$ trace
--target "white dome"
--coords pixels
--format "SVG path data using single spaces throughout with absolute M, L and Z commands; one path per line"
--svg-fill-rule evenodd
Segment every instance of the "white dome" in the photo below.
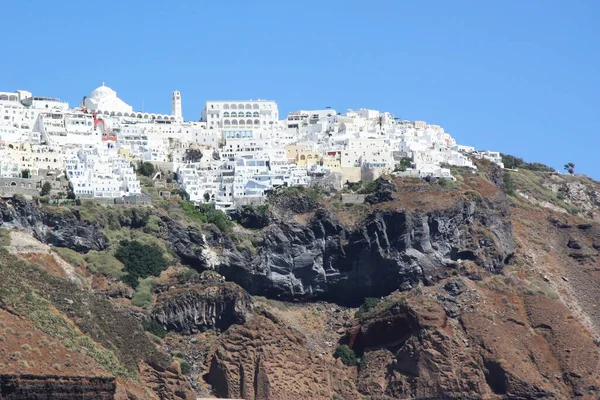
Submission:
M 107 87 L 103 85 L 97 88 L 92 92 L 91 97 L 94 98 L 113 98 L 117 97 L 117 93 L 113 90 L 111 88 Z
M 134 109 L 117 97 L 117 92 L 103 84 L 91 93 L 91 97 L 85 100 L 85 106 L 91 110 L 99 110 L 103 112 L 105 111 L 119 113 L 131 113 Z

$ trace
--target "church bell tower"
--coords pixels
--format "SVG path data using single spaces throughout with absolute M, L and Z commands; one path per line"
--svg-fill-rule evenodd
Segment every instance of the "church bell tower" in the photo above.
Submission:
M 172 98 L 171 115 L 175 117 L 177 119 L 183 119 L 182 112 L 182 105 L 181 96 L 180 92 L 176 90 L 172 94 Z

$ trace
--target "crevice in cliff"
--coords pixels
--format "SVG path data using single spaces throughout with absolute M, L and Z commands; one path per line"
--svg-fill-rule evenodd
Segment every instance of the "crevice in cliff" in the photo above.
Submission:
M 485 370 L 484 370 L 486 381 L 488 385 L 495 394 L 504 395 L 506 394 L 508 385 L 506 373 L 504 369 L 498 361 L 492 360 L 485 360 L 484 362 Z

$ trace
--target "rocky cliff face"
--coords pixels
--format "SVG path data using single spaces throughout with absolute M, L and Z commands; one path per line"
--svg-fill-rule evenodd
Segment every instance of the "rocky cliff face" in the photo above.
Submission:
M 0 201 L 0 228 L 24 230 L 42 242 L 59 247 L 66 247 L 81 252 L 86 252 L 90 250 L 102 250 L 108 246 L 108 242 L 105 236 L 100 231 L 101 227 L 96 224 L 83 223 L 76 213 L 72 212 L 59 213 L 51 212 L 35 206 L 32 202 L 16 197 Z
M 243 324 L 252 315 L 252 306 L 250 297 L 243 289 L 236 285 L 228 282 L 213 282 L 209 283 L 197 284 L 186 287 L 173 288 L 159 295 L 150 315 L 168 329 L 190 334 L 209 329 L 225 330 L 233 324 Z
M 495 188 L 491 196 L 484 197 L 475 192 L 462 195 L 442 207 L 425 210 L 404 208 L 400 203 L 395 207 L 393 199 L 402 199 L 402 191 L 394 192 L 394 183 L 379 184 L 379 191 L 371 195 L 371 203 L 387 202 L 371 206 L 364 220 L 355 227 L 342 223 L 332 210 L 321 206 L 307 223 L 296 222 L 289 214 L 310 212 L 315 206 L 314 201 L 302 194 L 288 198 L 275 198 L 274 202 L 288 211 L 285 215 L 262 219 L 261 223 L 271 222 L 263 231 L 263 242 L 257 252 L 253 253 L 239 247 L 230 237 L 221 235 L 216 229 L 202 233 L 192 226 L 186 226 L 163 215 L 158 215 L 164 227 L 163 238 L 183 261 L 200 269 L 213 269 L 253 294 L 292 300 L 324 299 L 351 303 L 361 302 L 364 297 L 386 295 L 397 289 L 407 290 L 419 282 L 431 283 L 463 268 L 459 261 L 470 261 L 484 270 L 500 273 L 514 252 L 509 209 L 503 192 Z M 25 229 L 44 242 L 81 251 L 106 248 L 107 241 L 98 224 L 83 222 L 77 213 L 68 211 L 60 215 L 47 212 L 21 200 L 13 199 L 0 203 L 1 227 Z M 125 227 L 135 227 L 137 219 L 119 221 Z M 473 269 L 469 274 L 478 274 Z
M 92 399 L 105 400 L 114 399 L 116 387 L 116 383 L 114 378 L 104 377 L 76 377 L 54 376 L 20 375 L 0 375 L 0 399 L 7 400 L 29 399 L 34 400 L 50 399 L 52 398 L 69 400 L 70 399 Z
M 211 363 L 207 378 L 218 397 L 252 399 L 330 399 L 335 397 L 336 393 L 343 398 L 358 398 L 354 386 L 352 372 L 348 373 L 338 364 L 329 359 L 322 359 L 306 349 L 306 339 L 302 334 L 287 327 L 271 314 L 263 312 L 242 326 L 233 326 L 219 339 L 219 343 Z
M 234 249 L 226 250 L 219 264 L 215 266 L 222 274 L 255 294 L 263 294 L 284 299 L 324 299 L 347 302 L 360 302 L 364 297 L 386 295 L 397 289 L 409 289 L 419 282 L 430 283 L 447 276 L 454 270 L 460 269 L 459 260 L 472 261 L 483 269 L 494 272 L 501 272 L 504 264 L 509 261 L 514 251 L 508 208 L 501 199 L 491 200 L 474 196 L 470 199 L 461 199 L 448 208 L 425 212 L 400 209 L 376 209 L 357 227 L 347 227 L 331 212 L 321 208 L 307 225 L 289 221 L 279 220 L 266 229 L 263 246 L 251 260 Z

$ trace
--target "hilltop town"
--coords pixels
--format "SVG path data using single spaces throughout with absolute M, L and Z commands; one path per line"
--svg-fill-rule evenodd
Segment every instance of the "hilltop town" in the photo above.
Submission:
M 242 204 L 260 204 L 269 191 L 282 186 L 304 186 L 323 180 L 334 187 L 341 187 L 342 183 L 373 180 L 385 173 L 403 176 L 453 178 L 447 165 L 475 168 L 471 158 L 486 158 L 502 166 L 500 154 L 457 144 L 455 139 L 441 127 L 421 121 L 401 120 L 388 112 L 366 109 L 338 112 L 330 107 L 319 110 L 297 110 L 280 120 L 277 102 L 268 100 L 206 101 L 199 121 L 186 121 L 182 114 L 182 97 L 179 91 L 172 92 L 170 115 L 136 111 L 103 83 L 75 108 L 56 98 L 35 96 L 29 91 L 0 92 L 0 194 L 7 195 L 18 193 L 35 197 L 47 182 L 52 192 L 78 199 L 109 201 L 125 198 L 134 203 L 145 202 L 135 169 L 143 163 L 151 163 L 153 170 L 172 174 L 193 203 L 213 203 L 217 209 L 228 210 Z

